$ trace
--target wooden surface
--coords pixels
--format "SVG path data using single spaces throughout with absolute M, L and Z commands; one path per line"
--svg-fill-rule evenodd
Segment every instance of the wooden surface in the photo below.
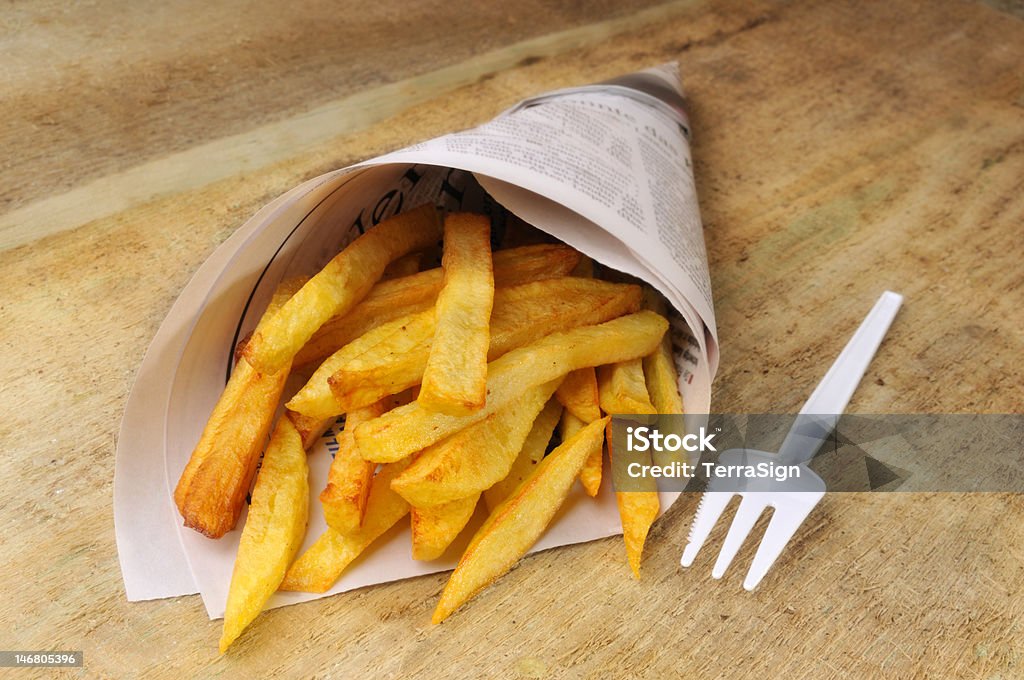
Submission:
M 446 576 L 427 576 L 265 614 L 225 657 L 216 653 L 219 624 L 207 620 L 198 596 L 130 604 L 125 599 L 115 550 L 111 501 L 115 438 L 125 399 L 145 349 L 176 296 L 202 261 L 258 207 L 303 179 L 411 142 L 482 122 L 524 96 L 679 59 L 691 101 L 696 174 L 711 263 L 723 358 L 713 397 L 716 410 L 748 412 L 796 410 L 876 296 L 889 287 L 908 300 L 850 407 L 859 412 L 1021 412 L 1024 380 L 1024 28 L 1020 3 L 686 2 L 627 6 L 600 0 L 553 11 L 541 3 L 398 3 L 294 3 L 295 8 L 184 1 L 159 3 L 24 3 L 0 9 L 0 137 L 4 151 L 0 172 L 0 523 L 0 649 L 84 649 L 86 676 L 217 677 L 284 675 L 328 677 L 914 677 L 1015 678 L 1024 675 L 1024 498 L 1004 495 L 828 495 L 757 592 L 745 593 L 737 570 L 720 583 L 710 579 L 712 548 L 687 572 L 677 564 L 697 499 L 683 497 L 654 527 L 641 581 L 631 580 L 619 538 L 534 555 L 440 627 L 428 621 Z

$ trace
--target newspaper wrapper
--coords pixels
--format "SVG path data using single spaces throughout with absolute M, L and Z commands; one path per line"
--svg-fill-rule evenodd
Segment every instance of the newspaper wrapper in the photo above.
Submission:
M 254 327 L 279 281 L 292 275 L 314 273 L 353 238 L 393 214 L 429 201 L 449 210 L 483 211 L 491 215 L 497 229 L 507 219 L 521 219 L 573 246 L 602 265 L 641 278 L 663 293 L 678 314 L 672 326 L 686 410 L 707 414 L 718 352 L 706 253 L 694 185 L 682 93 L 676 66 L 665 65 L 608 82 L 551 93 L 522 102 L 484 126 L 442 137 L 312 179 L 265 206 L 224 243 L 199 269 L 163 322 L 142 363 L 126 407 L 118 443 L 115 478 L 115 524 L 120 561 L 129 601 L 200 593 L 211 618 L 222 617 L 244 517 L 236 530 L 215 541 L 184 528 L 172 500 L 172 491 L 230 372 L 234 344 Z M 360 587 L 454 568 L 455 558 L 428 563 L 411 560 L 407 523 L 401 523 L 352 564 L 327 594 L 277 593 L 268 605 L 273 607 L 317 598 Z M 622 530 L 609 479 L 595 501 L 576 488 L 533 551 L 620 534 Z M 325 485 L 337 428 L 332 428 L 309 453 L 311 506 L 305 550 L 326 527 L 317 494 Z M 678 494 L 664 493 L 661 508 L 668 508 Z

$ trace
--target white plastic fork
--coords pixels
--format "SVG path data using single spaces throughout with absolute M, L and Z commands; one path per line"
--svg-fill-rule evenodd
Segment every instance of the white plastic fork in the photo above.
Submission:
M 773 479 L 750 479 L 737 488 L 734 478 L 724 482 L 713 476 L 700 502 L 681 561 L 683 567 L 690 567 L 713 528 L 734 495 L 739 494 L 742 498 L 711 574 L 716 580 L 722 577 L 757 520 L 766 508 L 772 507 L 774 511 L 743 584 L 747 591 L 753 590 L 762 580 L 797 530 L 824 495 L 825 483 L 807 465 L 834 428 L 882 341 L 903 300 L 899 294 L 887 290 L 872 309 L 801 410 L 777 454 L 747 449 L 734 449 L 724 452 L 719 458 L 718 465 L 755 465 L 762 462 L 778 465 L 798 465 L 801 473 L 781 483 Z M 731 482 L 731 491 L 720 490 Z

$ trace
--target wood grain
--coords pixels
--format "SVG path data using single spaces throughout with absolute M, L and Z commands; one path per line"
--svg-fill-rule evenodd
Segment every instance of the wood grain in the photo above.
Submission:
M 979 3 L 732 2 L 673 5 L 671 15 L 547 52 L 461 85 L 359 130 L 168 195 L 134 201 L 80 226 L 0 253 L 0 477 L 4 530 L 0 536 L 0 646 L 11 649 L 84 649 L 86 676 L 204 677 L 281 675 L 328 677 L 1016 677 L 1024 673 L 1024 499 L 1004 494 L 828 495 L 756 593 L 742 592 L 738 570 L 719 582 L 710 580 L 711 549 L 687 572 L 677 562 L 697 499 L 684 497 L 655 524 L 641 582 L 630 579 L 619 538 L 534 555 L 440 627 L 428 623 L 445 575 L 423 577 L 267 613 L 222 658 L 215 653 L 219 624 L 207 621 L 198 596 L 131 604 L 124 600 L 114 542 L 111 501 L 115 433 L 135 369 L 175 297 L 202 260 L 258 207 L 307 177 L 427 137 L 479 123 L 525 95 L 608 77 L 671 59 L 680 60 L 692 108 L 696 174 L 709 251 L 723 354 L 713 404 L 721 411 L 784 411 L 798 407 L 881 289 L 898 289 L 908 300 L 850 407 L 859 412 L 1023 412 L 1024 254 L 1024 23 L 1010 12 Z M 291 18 L 260 7 L 246 15 L 174 3 L 159 11 L 128 10 L 116 19 L 54 4 L 2 10 L 4 40 L 13 47 L 0 126 L 7 162 L 0 171 L 9 210 L 277 121 L 289 121 L 329 101 L 457 64 L 532 37 L 625 16 L 639 10 L 597 3 L 549 16 L 500 4 L 478 13 L 429 5 L 449 22 L 443 47 L 426 16 L 400 22 L 397 2 L 361 14 L 341 6 L 336 23 L 313 28 L 324 7 L 301 2 Z M 214 65 L 222 72 L 198 94 L 176 81 L 153 106 L 124 94 L 112 114 L 82 92 L 125 93 L 152 73 L 151 61 Z M 258 45 L 293 45 L 281 64 L 267 50 L 237 47 L 253 61 L 219 61 L 216 36 L 258 34 Z M 48 146 L 27 124 L 59 109 L 61 130 Z M 332 51 L 302 38 L 346 24 Z M 295 84 L 285 102 L 262 91 L 280 80 Z M 320 76 L 293 79 L 307 67 Z

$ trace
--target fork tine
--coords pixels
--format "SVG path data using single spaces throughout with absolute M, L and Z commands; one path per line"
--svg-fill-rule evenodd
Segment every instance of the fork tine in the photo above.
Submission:
M 761 498 L 749 495 L 743 495 L 741 503 L 738 508 L 712 571 L 713 578 L 720 579 L 726 571 L 759 517 L 766 506 Z
M 726 492 L 704 492 L 696 512 L 686 546 L 681 559 L 681 566 L 686 567 L 691 566 L 697 554 L 710 534 L 714 526 L 726 508 L 734 494 Z
M 811 511 L 815 505 L 811 504 L 805 506 L 781 508 L 777 507 L 765 532 L 743 584 L 744 588 L 748 591 L 753 591 L 771 568 L 785 547 Z

